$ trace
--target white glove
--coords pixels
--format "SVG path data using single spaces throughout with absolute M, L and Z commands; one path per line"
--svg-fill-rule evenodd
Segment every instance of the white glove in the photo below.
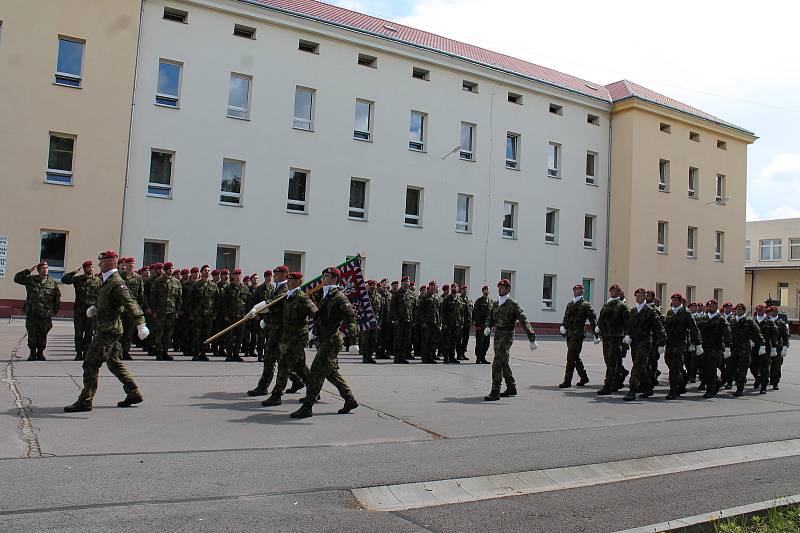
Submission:
M 695 352 L 697 348 L 698 347 L 694 345 L 690 345 L 688 348 L 688 352 Z
M 599 335 L 600 334 L 600 330 L 599 326 L 596 326 L 594 331 L 596 335 Z
M 313 330 L 310 330 L 309 333 L 309 339 L 312 340 L 316 338 L 316 336 Z
M 140 324 L 142 325 L 137 326 L 137 334 L 140 340 L 144 340 L 150 335 L 150 331 L 145 324 Z
M 766 353 L 766 347 L 763 345 L 762 344 L 759 348 L 758 355 L 765 355 Z
M 357 344 L 351 344 L 350 347 L 352 349 L 357 353 L 359 353 L 360 349 L 359 345 Z
M 665 354 L 665 347 L 663 346 L 659 346 L 657 349 L 659 355 L 662 356 Z
M 727 359 L 731 357 L 731 352 L 730 348 L 726 347 L 724 350 L 724 358 Z
M 756 344 L 751 340 L 750 341 L 750 347 L 753 348 L 754 348 Z
M 697 347 L 696 345 L 696 354 L 698 357 L 703 355 L 704 351 L 702 347 L 703 346 L 698 345 Z
M 782 349 L 781 354 L 782 357 L 786 357 L 788 354 L 788 346 L 784 346 Z
M 600 343 L 601 341 L 601 340 L 597 335 L 594 339 L 593 343 L 596 345 Z
M 562 325 L 559 330 L 561 335 L 566 335 L 567 331 L 565 327 Z
M 266 304 L 265 300 L 254 305 L 251 309 L 247 314 L 246 317 L 247 319 L 251 319 L 255 317 L 259 312 L 260 311 L 266 308 L 267 308 L 267 302 Z
M 491 329 L 488 327 L 486 327 L 483 331 L 484 336 L 489 337 L 491 333 Z
M 267 325 L 266 321 L 262 319 L 261 321 L 260 319 L 259 325 L 261 329 L 266 329 Z
M 97 310 L 96 306 L 92 305 L 86 311 L 86 315 L 88 318 L 92 318 L 96 316 L 97 314 Z
M 777 357 L 778 353 L 777 352 L 777 348 L 773 348 L 772 347 L 770 356 L 773 357 Z
M 538 343 L 535 340 L 530 342 L 530 347 L 531 351 L 534 351 L 538 349 L 539 347 Z
M 629 335 L 625 335 L 623 339 L 623 343 L 627 345 L 630 345 L 632 342 L 632 340 Z

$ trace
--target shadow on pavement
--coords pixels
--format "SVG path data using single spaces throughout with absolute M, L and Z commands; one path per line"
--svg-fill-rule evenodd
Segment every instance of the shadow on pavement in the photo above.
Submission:
M 495 403 L 493 402 L 486 402 L 483 396 L 478 396 L 476 397 L 447 397 L 437 401 L 437 403 L 449 403 L 472 404 L 484 404 Z

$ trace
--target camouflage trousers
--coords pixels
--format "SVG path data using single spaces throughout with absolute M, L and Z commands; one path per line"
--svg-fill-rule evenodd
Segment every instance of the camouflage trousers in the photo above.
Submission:
M 510 366 L 510 351 L 514 338 L 514 330 L 496 330 L 494 340 L 494 358 L 492 362 L 492 393 L 499 393 L 504 379 L 507 388 L 515 387 L 515 381 Z
M 686 381 L 686 376 L 684 372 L 684 355 L 686 352 L 686 345 L 682 343 L 681 344 L 671 345 L 668 344 L 665 351 L 665 361 L 669 370 L 669 383 L 671 392 L 681 392 L 685 389 Z
M 623 356 L 622 351 L 622 336 L 603 336 L 602 341 L 604 361 L 606 366 L 606 370 L 604 384 L 604 388 L 609 389 L 614 389 L 618 388 L 623 366 L 622 361 Z
M 215 320 L 213 316 L 195 315 L 192 320 L 192 335 L 193 351 L 195 356 L 205 355 L 207 351 L 207 345 L 204 344 L 205 339 L 209 338 L 214 333 L 213 329 Z
M 380 340 L 380 348 L 379 355 L 383 356 L 392 353 L 394 349 L 394 334 L 393 336 L 394 328 L 392 322 L 387 320 L 381 327 Z
M 336 387 L 340 395 L 345 401 L 354 399 L 353 393 L 339 371 L 338 355 L 343 345 L 342 335 L 338 333 L 332 337 L 319 341 L 318 348 L 310 369 L 306 388 L 307 392 L 303 405 L 308 408 L 313 406 L 321 390 L 324 380 L 328 381 Z
M 286 388 L 290 377 L 294 380 L 299 379 L 306 383 L 309 378 L 309 371 L 305 361 L 305 348 L 309 341 L 308 333 L 279 343 L 280 356 L 278 364 L 277 376 L 275 382 L 272 393 L 273 396 L 281 396 Z
M 122 318 L 123 332 L 120 341 L 123 356 L 129 356 L 131 346 L 136 329 L 134 320 L 125 314 Z
M 86 309 L 76 308 L 73 316 L 74 334 L 74 342 L 76 354 L 82 357 L 90 345 L 94 331 L 95 324 L 95 320 L 86 316 Z
M 268 332 L 263 359 L 263 368 L 261 376 L 255 390 L 267 391 L 275 374 L 276 366 L 280 357 L 280 348 L 279 344 L 280 330 L 275 327 L 271 327 Z
M 565 373 L 565 382 L 571 382 L 575 370 L 577 370 L 579 376 L 582 377 L 586 375 L 585 367 L 580 356 L 583 347 L 584 339 L 584 335 L 582 334 L 568 336 L 566 339 L 567 351 Z
M 96 334 L 88 349 L 83 364 L 83 388 L 78 399 L 79 403 L 91 405 L 97 389 L 100 369 L 104 362 L 112 374 L 117 377 L 122 384 L 125 392 L 129 394 L 139 390 L 131 375 L 120 359 L 121 353 L 121 348 L 118 335 L 108 334 Z
M 784 358 L 779 354 L 782 348 L 778 348 L 778 355 L 770 358 L 770 369 L 769 373 L 770 377 L 770 385 L 776 385 L 780 383 L 781 375 L 781 371 Z
M 419 354 L 423 362 L 433 361 L 436 353 L 439 329 L 434 325 L 425 323 L 421 323 L 420 328 Z
M 744 387 L 747 377 L 747 373 L 750 365 L 751 357 L 749 346 L 742 350 L 735 350 L 730 358 L 725 359 L 726 378 L 726 382 L 735 382 L 737 387 Z
M 25 324 L 28 337 L 27 343 L 29 348 L 32 350 L 37 349 L 42 349 L 46 348 L 47 342 L 47 337 L 49 332 L 52 328 L 52 321 L 50 317 L 30 316 L 26 315 Z
M 461 327 L 461 331 L 460 336 L 457 340 L 457 345 L 456 350 L 459 358 L 464 358 L 468 348 L 469 339 L 470 335 L 470 325 L 466 325 Z
M 690 381 L 697 378 L 699 372 L 701 375 L 702 380 L 702 373 L 700 372 L 698 356 L 697 356 L 695 351 L 690 352 L 687 350 L 684 354 L 684 361 L 685 369 L 686 381 Z
M 379 327 L 371 330 L 363 331 L 360 336 L 359 345 L 361 355 L 366 358 L 377 354 L 379 349 L 380 331 Z
M 249 336 L 248 323 L 245 323 L 235 328 L 226 334 L 226 352 L 229 357 L 237 357 L 245 346 L 244 344 L 246 335 Z M 239 316 L 233 316 L 231 319 L 231 324 L 243 318 Z
M 753 348 L 752 347 L 750 369 L 757 382 L 761 384 L 765 384 L 769 383 L 771 366 L 769 352 L 763 355 L 758 355 L 759 346 Z
M 490 344 L 490 337 L 483 334 L 484 325 L 476 325 L 475 336 L 475 353 L 476 357 L 480 360 L 484 359 L 488 351 Z
M 394 325 L 394 351 L 393 353 L 395 360 L 406 359 L 410 354 L 412 329 L 412 323 L 408 322 L 402 322 Z
M 452 326 L 452 325 L 447 328 L 446 345 L 446 350 L 444 354 L 445 361 L 455 359 L 458 348 L 458 344 L 462 334 L 462 326 Z
M 166 313 L 164 314 L 159 314 L 156 320 L 156 329 L 154 341 L 154 348 L 165 355 L 170 348 L 176 320 L 175 313 Z
M 702 372 L 702 380 L 706 385 L 707 391 L 715 393 L 719 390 L 718 370 L 720 366 L 723 355 L 721 350 L 713 349 L 706 350 L 704 347 L 704 353 L 699 359 L 700 365 L 699 365 Z
M 632 343 L 631 348 L 632 365 L 629 383 L 630 390 L 636 393 L 640 393 L 648 391 L 652 388 L 652 382 L 648 370 L 650 366 L 652 347 L 652 343 L 649 339 L 636 343 Z

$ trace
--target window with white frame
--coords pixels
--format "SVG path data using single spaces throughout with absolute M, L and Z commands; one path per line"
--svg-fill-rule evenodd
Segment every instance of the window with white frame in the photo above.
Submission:
M 55 84 L 73 87 L 80 87 L 82 79 L 82 66 L 85 42 L 81 40 L 67 37 L 59 37 L 56 71 L 55 74 Z
M 585 171 L 586 173 L 585 180 L 587 184 L 594 185 L 596 184 L 598 153 L 591 151 L 587 151 L 586 158 L 586 166 Z
M 514 169 L 519 169 L 519 163 L 520 143 L 521 135 L 507 131 L 506 146 L 506 159 L 505 164 L 507 168 Z
M 457 210 L 456 223 L 455 227 L 457 232 L 470 233 L 472 228 L 471 224 L 472 218 L 472 195 L 464 194 L 459 193 L 457 197 Z
M 466 80 L 462 80 L 462 88 L 463 90 L 468 92 L 477 93 L 478 91 L 478 83 Z
M 583 298 L 588 302 L 592 302 L 592 298 L 594 283 L 594 278 L 582 278 L 582 284 L 584 288 Z
M 721 288 L 714 288 L 713 291 L 713 295 L 714 299 L 718 302 L 723 302 L 723 289 Z
M 687 249 L 686 256 L 689 258 L 696 258 L 697 256 L 696 252 L 697 242 L 698 228 L 689 226 L 687 232 Z
M 159 59 L 159 69 L 155 102 L 157 105 L 176 108 L 179 108 L 182 65 L 183 64 L 165 59 Z
M 365 100 L 357 99 L 355 106 L 355 112 L 354 131 L 353 138 L 357 140 L 367 141 L 371 141 L 371 133 L 373 106 L 373 102 Z
M 745 261 L 747 262 L 751 261 L 751 241 L 746 239 L 745 244 Z M 797 251 L 800 253 L 800 250 Z
M 150 169 L 147 192 L 148 195 L 163 197 L 172 197 L 172 179 L 175 153 L 171 151 L 152 149 L 151 154 Z
M 244 177 L 245 163 L 242 161 L 228 159 L 224 159 L 223 164 L 221 182 L 221 186 L 220 203 L 230 205 L 241 205 L 242 186 Z
M 421 80 L 426 81 L 430 81 L 430 71 L 426 69 L 418 67 L 412 67 L 412 78 Z
M 474 150 L 475 144 L 475 133 L 476 125 L 469 123 L 463 122 L 461 123 L 460 142 L 460 148 L 459 157 L 463 160 L 474 160 L 475 158 Z
M 563 106 L 556 104 L 551 103 L 550 105 L 549 103 L 549 112 L 552 114 L 559 115 L 563 115 Z
M 522 105 L 523 103 L 523 97 L 521 94 L 510 92 L 508 92 L 507 97 L 508 102 L 513 103 L 518 105 Z
M 660 254 L 666 254 L 668 247 L 668 222 L 662 221 L 658 221 L 657 226 L 657 252 Z
M 545 243 L 556 244 L 558 243 L 558 226 L 559 210 L 552 208 L 546 208 L 545 233 Z
M 659 128 L 661 132 L 667 133 L 671 133 L 671 125 L 670 125 L 666 123 L 660 123 Z
M 145 239 L 143 245 L 143 251 L 142 260 L 145 265 L 153 264 L 158 262 L 162 263 L 166 260 L 167 254 L 167 249 L 168 241 Z
M 778 282 L 778 288 L 777 293 L 779 302 L 779 306 L 789 306 L 789 286 L 788 282 Z
M 294 271 L 297 272 L 304 272 L 304 266 L 305 252 L 295 251 L 288 251 L 288 250 L 284 252 L 283 264 L 287 266 L 290 272 Z
M 760 241 L 760 261 L 771 261 L 780 260 L 782 257 L 781 251 L 782 245 L 782 239 L 765 239 Z
M 421 151 L 425 151 L 426 120 L 427 114 L 417 111 L 411 111 L 409 131 L 409 141 L 408 146 L 410 150 Z
M 659 173 L 658 190 L 661 192 L 669 192 L 670 165 L 669 160 L 659 159 Z
M 727 144 L 726 142 L 721 140 L 717 140 L 717 148 L 719 149 L 726 150 L 727 148 Z
M 220 270 L 227 269 L 232 272 L 237 267 L 237 263 L 239 247 L 234 245 L 218 244 L 216 251 L 216 261 L 215 268 Z
M 295 92 L 293 119 L 293 128 L 309 131 L 313 131 L 314 103 L 316 90 L 297 86 Z
M 249 118 L 249 107 L 252 77 L 241 74 L 232 73 L 229 82 L 229 92 L 227 112 L 227 116 L 234 118 L 243 119 Z
M 350 184 L 349 203 L 348 218 L 358 220 L 367 220 L 368 197 L 369 181 L 361 178 L 351 178 Z
M 357 64 L 363 66 L 373 68 L 377 68 L 377 64 L 378 60 L 377 57 L 366 54 L 360 53 L 358 55 Z
M 188 12 L 183 10 L 178 9 L 169 7 L 165 7 L 163 13 L 163 19 L 184 24 L 188 23 Z
M 404 223 L 406 226 L 417 227 L 422 227 L 422 211 L 423 189 L 414 187 L 407 187 L 405 205 Z
M 550 177 L 556 178 L 560 177 L 560 173 L 561 145 L 557 143 L 551 142 L 548 145 L 548 166 L 547 175 Z
M 517 217 L 518 205 L 516 202 L 504 201 L 504 213 L 502 225 L 502 237 L 507 238 L 517 238 L 516 230 L 517 224 Z
M 305 170 L 295 169 L 290 169 L 290 173 L 288 186 L 287 203 L 287 211 L 298 213 L 306 213 L 308 208 L 307 195 L 309 172 Z
M 67 233 L 62 231 L 48 230 L 41 230 L 40 235 L 40 261 L 47 262 L 50 275 L 59 282 L 65 271 L 65 264 L 67 237 Z
M 587 117 L 587 123 L 593 125 L 597 125 L 599 126 L 600 121 L 598 116 L 590 114 L 588 114 Z
M 509 281 L 511 285 L 511 289 L 509 294 L 513 299 L 516 285 L 516 272 L 511 270 L 501 270 L 500 275 L 500 279 L 502 280 L 504 279 Z
M 667 284 L 662 282 L 657 282 L 655 285 L 656 298 L 664 305 L 666 302 Z
M 721 231 L 715 231 L 715 253 L 714 257 L 715 261 L 720 262 L 724 262 L 724 240 L 725 234 Z
M 255 28 L 239 24 L 234 25 L 233 35 L 240 37 L 254 40 L 256 37 L 256 30 Z
M 793 238 L 789 240 L 790 249 L 789 258 L 791 260 L 800 260 L 800 238 Z M 749 260 L 749 241 L 746 242 L 748 251 L 746 255 L 746 259 Z
M 696 299 L 696 286 L 690 285 L 686 285 L 685 295 L 687 302 L 694 302 Z
M 72 185 L 74 152 L 76 137 L 74 136 L 52 133 L 51 131 L 50 135 L 47 166 L 45 180 L 48 183 L 63 185 Z
M 453 273 L 453 280 L 456 284 L 460 286 L 469 285 L 469 274 L 470 268 L 467 266 L 454 266 Z
M 689 139 L 694 142 L 700 142 L 700 134 L 695 132 L 690 131 L 689 134 Z
M 543 278 L 542 293 L 542 310 L 555 310 L 556 279 L 556 275 L 548 274 L 544 274 Z
M 401 268 L 401 277 L 408 277 L 412 283 L 416 283 L 418 275 L 419 267 L 419 262 L 407 262 L 403 261 Z
M 688 198 L 698 199 L 699 170 L 699 169 L 694 167 L 689 167 L 688 174 Z
M 595 248 L 596 227 L 596 223 L 597 217 L 593 215 L 585 215 L 584 220 L 584 233 L 583 244 L 584 248 Z
M 725 204 L 726 200 L 726 176 L 719 174 L 716 175 L 715 200 L 716 204 Z
M 319 54 L 319 47 L 320 47 L 319 43 L 303 39 L 299 39 L 298 44 L 298 50 L 301 51 L 314 54 Z

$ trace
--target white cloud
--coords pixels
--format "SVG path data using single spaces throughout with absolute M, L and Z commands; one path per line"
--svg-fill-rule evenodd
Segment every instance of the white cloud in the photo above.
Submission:
M 761 219 L 760 216 L 752 206 L 749 201 L 746 204 L 746 221 L 757 221 Z
M 773 209 L 767 212 L 766 217 L 767 220 L 775 219 L 800 218 L 800 210 L 790 206 L 785 205 Z
M 766 185 L 781 183 L 800 184 L 800 153 L 782 153 L 774 156 L 771 162 L 763 168 L 759 175 L 757 182 Z

